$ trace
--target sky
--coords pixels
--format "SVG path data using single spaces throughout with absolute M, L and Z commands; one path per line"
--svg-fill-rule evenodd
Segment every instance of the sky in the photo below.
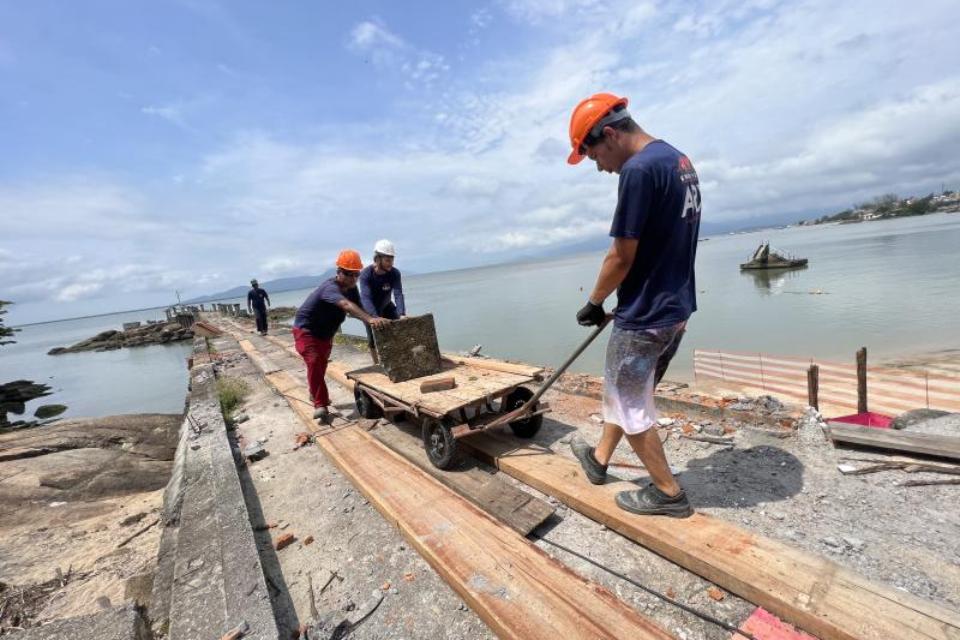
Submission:
M 597 172 L 591 162 L 567 166 L 569 111 L 584 97 L 602 90 L 629 97 L 631 114 L 645 129 L 687 153 L 701 177 L 704 225 L 796 215 L 797 219 L 837 211 L 886 192 L 913 194 L 960 187 L 960 5 L 954 1 L 790 1 L 642 2 L 635 0 L 497 0 L 482 2 L 250 2 L 239 0 L 0 2 L 0 299 L 15 301 L 6 322 L 14 324 L 163 304 L 236 286 L 250 279 L 323 273 L 341 248 L 357 248 L 368 260 L 375 240 L 389 237 L 398 248 L 397 266 L 418 272 L 467 267 L 555 253 L 606 237 L 615 201 L 617 177 Z

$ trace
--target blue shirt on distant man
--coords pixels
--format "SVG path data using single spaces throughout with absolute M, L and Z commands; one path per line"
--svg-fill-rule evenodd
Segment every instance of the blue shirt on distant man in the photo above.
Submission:
M 392 242 L 384 239 L 375 243 L 373 263 L 364 268 L 359 279 L 363 309 L 371 316 L 395 320 L 406 316 L 406 312 L 400 273 L 394 266 L 395 248 Z M 374 363 L 379 363 L 372 332 L 368 324 L 367 329 L 369 350 Z

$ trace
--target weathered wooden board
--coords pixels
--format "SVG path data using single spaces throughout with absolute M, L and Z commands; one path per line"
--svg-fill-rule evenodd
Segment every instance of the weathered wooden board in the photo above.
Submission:
M 589 484 L 577 462 L 503 435 L 482 433 L 460 441 L 506 473 L 566 503 L 570 507 L 747 600 L 758 605 L 823 640 L 889 640 L 894 638 L 934 640 L 960 640 L 960 614 L 894 588 L 873 582 L 829 560 L 739 528 L 733 524 L 699 513 L 688 519 L 635 516 L 619 509 L 613 500 L 616 492 L 636 487 L 623 481 L 599 486 Z
M 555 512 L 555 508 L 545 501 L 515 487 L 497 475 L 488 473 L 474 466 L 447 471 L 438 470 L 429 460 L 424 450 L 423 441 L 414 430 L 398 425 L 383 425 L 369 432 L 378 440 L 429 474 L 520 534 L 526 536 Z
M 354 425 L 337 428 L 318 429 L 309 407 L 299 400 L 307 399 L 307 390 L 288 373 L 283 371 L 265 375 L 268 381 L 284 394 L 305 425 L 316 433 L 316 443 L 390 523 L 395 524 L 406 539 L 499 637 L 521 640 L 620 638 L 663 640 L 674 637 L 621 601 L 609 590 L 578 575 L 522 537 L 372 438 Z
M 360 382 L 376 390 L 407 404 L 415 404 L 439 414 L 446 414 L 484 399 L 489 396 L 498 396 L 512 388 L 533 381 L 531 377 L 480 368 L 470 365 L 455 365 L 448 362 L 442 371 L 434 375 L 396 383 L 392 382 L 378 366 L 372 366 L 347 372 L 347 377 Z M 452 376 L 455 378 L 457 386 L 453 389 L 425 394 L 420 391 L 420 383 Z
M 830 439 L 835 443 L 843 443 L 904 452 L 909 452 L 960 460 L 960 437 L 889 429 L 880 429 L 829 422 Z
M 261 371 L 265 373 L 276 371 L 280 369 L 270 358 L 257 350 L 250 340 L 242 339 L 237 342 L 241 348 Z
M 476 367 L 528 376 L 539 379 L 542 376 L 544 368 L 518 363 L 513 363 L 491 358 L 480 358 L 464 356 L 443 352 L 442 354 L 443 359 L 448 360 L 454 363 L 472 365 Z
M 392 382 L 400 382 L 437 373 L 441 370 L 441 361 L 434 320 L 432 314 L 412 316 L 371 328 L 380 365 Z

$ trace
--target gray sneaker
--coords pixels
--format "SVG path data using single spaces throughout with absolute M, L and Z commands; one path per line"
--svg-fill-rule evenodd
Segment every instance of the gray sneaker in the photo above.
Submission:
M 681 518 L 690 517 L 694 512 L 683 489 L 678 495 L 672 497 L 667 495 L 652 483 L 641 490 L 619 492 L 616 496 L 616 504 L 622 509 L 640 515 L 662 515 Z
M 313 418 L 322 424 L 327 424 L 330 420 L 330 415 L 329 411 L 327 407 L 317 407 L 313 415 Z
M 607 469 L 607 465 L 603 465 L 598 462 L 594 454 L 595 448 L 589 445 L 580 438 L 574 438 L 571 442 L 571 448 L 573 453 L 580 463 L 588 479 L 592 484 L 599 485 L 604 483 L 606 479 Z

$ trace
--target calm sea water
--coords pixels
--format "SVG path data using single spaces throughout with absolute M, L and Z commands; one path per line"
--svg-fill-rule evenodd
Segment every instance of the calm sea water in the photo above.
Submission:
M 710 238 L 699 245 L 697 264 L 698 311 L 691 319 L 686 337 L 668 375 L 676 380 L 692 378 L 692 349 L 703 348 L 815 357 L 852 361 L 857 348 L 867 346 L 872 361 L 960 346 L 956 318 L 960 316 L 960 298 L 954 289 L 960 280 L 960 214 L 940 214 L 926 217 L 849 225 L 792 228 Z M 588 333 L 573 318 L 591 289 L 604 253 L 596 252 L 534 263 L 506 265 L 404 277 L 408 313 L 434 313 L 442 349 L 457 352 L 481 343 L 485 354 L 547 365 L 559 365 Z M 183 361 L 189 347 L 161 347 L 49 357 L 44 354 L 50 347 L 71 343 L 129 319 L 146 319 L 149 315 L 133 313 L 27 327 L 17 337 L 19 343 L 0 350 L 0 381 L 21 376 L 51 383 L 59 390 L 55 399 L 71 406 L 71 415 L 102 415 L 125 411 L 180 410 L 186 383 Z M 739 266 L 764 239 L 775 247 L 810 260 L 808 269 L 778 274 L 739 272 Z M 572 367 L 577 372 L 600 373 L 605 340 L 601 338 Z M 299 305 L 310 290 L 274 293 L 273 305 Z M 344 331 L 362 335 L 362 324 L 348 319 Z

